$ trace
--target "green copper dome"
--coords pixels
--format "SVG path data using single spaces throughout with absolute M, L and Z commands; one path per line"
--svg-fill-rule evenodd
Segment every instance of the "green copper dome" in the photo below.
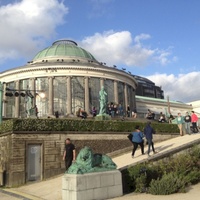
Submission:
M 55 42 L 50 47 L 46 48 L 38 53 L 37 54 L 34 58 L 33 61 L 34 61 L 51 58 L 62 58 L 60 59 L 69 58 L 78 58 L 83 59 L 92 60 L 97 62 L 93 55 L 88 52 L 80 47 L 78 47 L 76 42 L 69 40 L 59 40 Z

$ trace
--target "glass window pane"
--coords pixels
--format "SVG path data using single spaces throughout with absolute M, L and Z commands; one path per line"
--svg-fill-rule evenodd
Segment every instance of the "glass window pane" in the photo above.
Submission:
M 13 96 L 11 97 L 7 96 L 6 99 L 6 107 L 5 105 L 6 109 L 6 117 L 9 118 L 14 118 L 15 116 L 15 97 Z M 6 86 L 7 88 L 11 89 L 15 89 L 15 82 L 9 82 L 11 83 L 7 83 Z
M 29 79 L 24 79 L 26 80 L 20 80 L 19 82 L 20 96 L 18 97 L 20 102 L 20 117 L 24 118 L 29 116 L 28 115 L 29 109 L 31 109 L 33 106 L 33 101 L 34 99 L 29 97 L 29 96 L 26 95 L 26 90 L 30 90 L 31 89 L 30 86 L 31 84 Z M 21 95 L 24 94 L 25 96 Z
M 84 77 L 72 77 L 71 81 L 72 93 L 72 113 L 75 114 L 76 114 L 76 110 L 77 112 L 80 107 L 83 111 L 85 107 L 84 101 L 85 103 L 85 81 Z
M 107 93 L 107 101 L 109 105 L 111 102 L 115 103 L 114 100 L 115 99 L 114 96 L 114 81 L 112 80 L 105 80 L 104 85 L 105 90 Z
M 67 78 L 65 77 L 55 77 L 54 80 L 54 109 L 55 113 L 57 110 L 59 113 L 59 115 L 66 115 L 67 111 Z
M 49 107 L 49 85 L 48 78 L 37 78 L 35 83 L 36 91 L 37 93 L 37 90 L 43 90 L 45 94 L 45 97 L 43 98 L 38 95 L 36 97 L 36 104 L 38 108 L 38 113 L 39 111 L 38 115 L 39 117 L 43 117 L 48 115 Z
M 91 111 L 93 107 L 95 107 L 97 111 L 98 114 L 99 112 L 99 106 L 100 108 L 99 99 L 100 83 L 100 78 L 93 78 L 93 77 L 89 79 L 89 97 L 90 109 Z
M 124 83 L 120 82 L 118 82 L 118 98 L 119 104 L 121 104 L 124 109 L 125 107 L 125 103 L 124 88 Z

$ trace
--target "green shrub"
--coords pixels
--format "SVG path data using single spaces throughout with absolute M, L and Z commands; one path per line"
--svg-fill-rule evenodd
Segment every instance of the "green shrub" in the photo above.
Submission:
M 128 180 L 130 181 L 129 185 L 133 191 L 138 192 L 145 192 L 147 189 L 152 179 L 156 179 L 161 176 L 160 175 L 157 170 L 153 167 L 145 163 L 141 164 L 139 164 L 129 168 L 128 171 L 130 179 Z
M 145 163 L 136 165 L 128 169 L 128 174 L 126 174 L 126 179 L 128 176 L 127 180 L 130 191 L 141 192 L 148 191 L 153 194 L 170 194 L 176 192 L 185 192 L 185 189 L 188 185 L 198 183 L 200 180 L 200 149 L 198 146 L 194 146 L 191 150 L 186 153 L 181 154 L 174 157 L 170 157 L 167 159 L 160 161 L 156 163 Z
M 148 190 L 148 192 L 154 195 L 168 195 L 174 193 L 175 193 L 181 190 L 183 192 L 185 190 L 186 184 L 183 178 L 182 177 L 177 175 L 176 173 L 172 172 L 173 173 L 166 174 L 160 179 L 155 180 L 153 179 L 150 184 L 150 186 Z

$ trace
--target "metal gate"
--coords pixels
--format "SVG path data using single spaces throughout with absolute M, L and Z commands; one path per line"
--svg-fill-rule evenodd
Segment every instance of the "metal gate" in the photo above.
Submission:
M 41 144 L 30 144 L 28 145 L 27 160 L 27 181 L 34 181 L 41 180 L 42 174 L 42 170 L 41 153 Z

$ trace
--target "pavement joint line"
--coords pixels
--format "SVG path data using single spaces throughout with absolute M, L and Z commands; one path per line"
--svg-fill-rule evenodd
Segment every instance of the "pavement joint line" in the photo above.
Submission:
M 14 197 L 25 200 L 43 200 L 43 199 L 36 196 L 35 196 L 21 192 L 10 189 L 0 189 L 0 192 Z

